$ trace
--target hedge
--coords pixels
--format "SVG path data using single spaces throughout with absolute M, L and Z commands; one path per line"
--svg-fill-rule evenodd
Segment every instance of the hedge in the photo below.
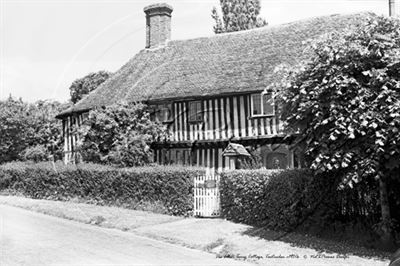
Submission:
M 193 178 L 204 171 L 198 168 L 171 166 L 158 166 L 131 168 L 116 168 L 108 166 L 92 164 L 82 164 L 65 166 L 61 163 L 54 166 L 49 163 L 41 163 L 35 164 L 19 163 L 11 163 L 0 166 L 0 191 L 5 190 L 21 193 L 28 197 L 39 199 L 67 200 L 73 198 L 85 199 L 100 204 L 123 205 L 129 207 L 152 203 L 162 205 L 166 213 L 177 215 L 185 215 L 193 209 Z
M 221 212 L 224 217 L 230 220 L 269 229 L 288 232 L 293 230 L 330 238 L 349 241 L 369 247 L 379 247 L 379 231 L 378 227 L 380 220 L 379 188 L 377 180 L 370 180 L 354 184 L 353 188 L 347 187 L 338 190 L 338 178 L 334 176 L 325 174 L 316 176 L 310 170 L 300 169 L 292 169 L 290 170 L 238 170 L 222 173 L 220 190 L 221 196 Z M 397 225 L 400 221 L 400 197 L 398 191 L 400 191 L 400 180 L 391 180 L 389 187 L 390 205 L 393 220 Z M 398 226 L 394 230 L 400 236 Z
M 313 176 L 312 172 L 308 170 L 293 169 L 291 170 L 239 170 L 226 172 L 221 175 L 221 211 L 223 216 L 227 219 L 252 225 L 270 228 L 280 230 L 289 230 L 296 226 L 306 217 L 316 209 L 318 204 L 330 185 L 331 179 L 327 178 L 316 181 Z

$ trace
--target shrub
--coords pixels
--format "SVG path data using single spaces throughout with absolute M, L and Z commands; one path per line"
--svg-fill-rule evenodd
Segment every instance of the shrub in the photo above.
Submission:
M 220 190 L 221 196 L 221 212 L 224 217 L 234 221 L 275 230 L 289 231 L 293 230 L 333 239 L 349 241 L 353 243 L 375 248 L 380 246 L 379 238 L 380 208 L 379 201 L 378 182 L 361 182 L 356 184 L 351 188 L 347 186 L 343 187 L 338 186 L 338 180 L 333 175 L 323 174 L 316 175 L 311 171 L 303 169 L 294 169 L 290 170 L 239 170 L 222 173 Z M 395 225 L 399 220 L 400 199 L 398 192 L 400 188 L 400 182 L 392 182 L 389 187 L 390 203 Z M 395 228 L 399 234 L 398 227 Z
M 46 147 L 43 145 L 37 145 L 35 146 L 29 147 L 24 150 L 21 155 L 22 159 L 26 161 L 30 161 L 37 162 L 47 161 L 49 158 L 49 154 Z
M 289 230 L 310 213 L 314 211 L 315 207 L 322 195 L 330 180 L 329 178 L 316 182 L 311 171 L 294 169 L 292 170 L 239 170 L 223 173 L 221 177 L 221 204 L 223 216 L 231 220 L 257 226 L 265 226 L 272 229 Z
M 91 110 L 87 118 L 82 125 L 74 129 L 80 136 L 80 141 L 76 150 L 79 150 L 84 161 L 94 163 L 110 164 L 121 167 L 134 167 L 147 165 L 153 161 L 153 154 L 149 146 L 151 142 L 158 138 L 162 138 L 167 136 L 166 126 L 161 123 L 152 120 L 150 115 L 151 109 L 146 105 L 134 103 L 122 103 L 98 109 Z
M 193 209 L 193 178 L 197 175 L 202 173 L 203 169 L 173 166 L 158 166 L 131 168 L 116 168 L 108 166 L 92 164 L 64 165 L 58 162 L 54 167 L 49 163 L 30 164 L 26 163 L 11 163 L 0 166 L 0 190 L 12 190 L 32 198 L 42 199 L 65 200 L 80 198 L 99 204 L 126 206 L 130 207 L 153 203 L 164 206 L 167 213 L 175 215 L 185 215 Z

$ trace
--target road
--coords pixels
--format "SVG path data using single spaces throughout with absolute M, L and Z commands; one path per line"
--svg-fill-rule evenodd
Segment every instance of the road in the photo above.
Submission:
M 128 232 L 124 232 L 113 229 L 108 229 L 53 217 L 9 206 L 0 205 L 0 266 L 7 266 L 28 265 L 33 266 L 60 265 L 135 265 L 250 265 L 243 262 L 226 259 L 217 259 L 214 255 L 204 252 L 190 249 L 138 236 Z

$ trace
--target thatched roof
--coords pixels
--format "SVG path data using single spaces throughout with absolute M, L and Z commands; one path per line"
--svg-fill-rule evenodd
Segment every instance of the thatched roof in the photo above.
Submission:
M 277 26 L 269 26 L 262 28 L 195 39 L 170 41 L 166 46 L 155 49 L 144 49 L 137 54 L 111 77 L 94 91 L 71 108 L 61 113 L 59 117 L 75 112 L 85 111 L 97 106 L 106 106 L 123 101 L 128 102 L 168 99 L 205 97 L 217 95 L 236 94 L 254 91 L 260 91 L 280 77 L 273 72 L 277 65 L 284 63 L 293 65 L 306 58 L 307 54 L 303 52 L 306 45 L 305 41 L 336 30 L 341 30 L 358 24 L 372 14 L 366 13 L 349 15 L 334 15 L 304 20 Z

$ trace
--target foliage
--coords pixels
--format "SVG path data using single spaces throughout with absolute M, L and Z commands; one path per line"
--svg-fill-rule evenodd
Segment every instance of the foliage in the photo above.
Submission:
M 0 163 L 21 159 L 22 152 L 26 149 L 33 146 L 41 145 L 46 148 L 48 153 L 52 153 L 57 157 L 61 157 L 62 143 L 62 134 L 61 123 L 55 119 L 55 115 L 66 107 L 58 102 L 46 101 L 40 101 L 30 104 L 26 103 L 21 100 L 15 100 L 10 96 L 6 101 L 0 101 Z
M 152 154 L 149 145 L 154 139 L 165 135 L 165 127 L 161 124 L 150 119 L 150 115 L 145 105 L 141 104 L 119 104 L 106 107 L 103 109 L 92 110 L 83 125 L 78 130 L 81 136 L 82 141 L 80 144 L 82 157 L 86 161 L 101 163 L 107 163 L 122 166 L 142 166 L 152 162 Z
M 393 229 L 395 224 L 390 215 L 388 183 L 390 178 L 400 179 L 400 20 L 391 17 L 371 17 L 362 25 L 353 29 L 346 34 L 332 34 L 312 44 L 313 60 L 304 64 L 290 75 L 290 82 L 280 95 L 283 108 L 283 118 L 291 131 L 298 133 L 297 143 L 304 148 L 311 167 L 319 172 L 334 172 L 342 180 L 342 187 L 347 184 L 351 187 L 360 182 L 369 182 L 373 179 L 379 180 L 381 214 L 382 244 L 387 247 L 393 246 Z
M 65 200 L 78 198 L 99 204 L 120 205 L 131 208 L 149 203 L 162 204 L 166 213 L 177 215 L 186 215 L 193 209 L 193 179 L 196 175 L 203 174 L 204 170 L 197 168 L 170 166 L 154 166 L 134 168 L 116 168 L 102 165 L 88 164 L 70 165 L 56 164 L 55 168 L 49 163 L 30 164 L 26 163 L 11 163 L 0 166 L 0 190 L 11 190 L 29 197 L 40 199 Z
M 259 0 L 220 0 L 220 2 L 222 13 L 222 21 L 216 8 L 214 7 L 211 15 L 215 22 L 214 28 L 214 32 L 217 34 L 227 32 L 231 32 L 244 30 L 266 26 L 267 22 L 263 18 L 258 17 L 261 8 Z
M 304 169 L 293 169 L 291 170 L 238 170 L 222 173 L 220 186 L 222 215 L 227 219 L 273 230 L 281 230 L 287 232 L 294 231 L 316 235 L 376 248 L 381 247 L 379 238 L 381 233 L 377 226 L 380 220 L 380 209 L 379 202 L 380 198 L 376 182 L 362 182 L 355 184 L 353 188 L 347 187 L 340 190 L 336 189 L 337 181 L 334 175 L 329 175 L 325 173 L 321 176 L 315 175 L 312 171 Z M 397 192 L 400 188 L 400 182 L 389 182 L 393 193 L 390 207 L 396 210 L 400 210 L 400 196 Z M 393 217 L 398 219 L 400 213 L 396 212 Z
M 246 150 L 249 152 L 250 156 L 250 157 L 239 156 L 237 159 L 237 169 L 260 169 L 264 167 L 262 160 L 262 158 L 259 152 L 256 152 L 256 149 L 252 147 L 246 147 Z
M 299 71 L 292 73 L 292 78 L 286 90 L 281 93 L 283 108 L 283 118 L 290 129 L 299 133 L 299 143 L 304 144 L 312 168 L 322 171 L 339 170 L 346 172 L 345 183 L 359 182 L 362 178 L 394 175 L 399 172 L 400 160 L 400 73 L 400 21 L 392 18 L 377 17 L 370 20 L 364 25 L 345 35 L 333 34 L 324 39 L 313 43 L 314 59 L 301 67 Z
M 34 136 L 32 140 L 29 144 L 29 146 L 33 146 L 40 145 L 44 146 L 49 154 L 53 155 L 55 160 L 62 158 L 63 145 L 62 132 L 62 123 L 54 117 L 70 105 L 65 103 L 64 104 L 54 101 L 41 100 L 34 103 L 32 108 L 33 110 L 33 120 Z
M 284 230 L 289 230 L 298 224 L 305 215 L 312 211 L 312 208 L 317 201 L 319 196 L 324 190 L 320 185 L 317 190 L 312 187 L 313 176 L 311 171 L 303 170 L 236 170 L 222 173 L 220 190 L 221 196 L 221 206 L 223 216 L 234 221 L 259 226 L 265 226 L 271 229 Z
M 80 100 L 86 95 L 93 91 L 101 84 L 110 77 L 112 73 L 111 72 L 103 71 L 99 71 L 94 73 L 90 73 L 84 77 L 75 80 L 71 85 L 69 89 L 70 90 L 71 100 L 72 103 L 76 103 Z
M 22 153 L 21 156 L 24 161 L 29 161 L 38 162 L 45 161 L 49 160 L 49 157 L 50 155 L 47 149 L 44 145 L 37 145 L 26 148 Z
M 1 134 L 0 143 L 0 163 L 9 161 L 17 159 L 20 152 L 24 150 L 27 145 L 26 143 L 32 134 L 31 130 L 27 127 L 29 120 L 28 116 L 29 112 L 28 106 L 20 100 L 15 100 L 10 97 L 5 101 L 0 101 L 0 136 Z

